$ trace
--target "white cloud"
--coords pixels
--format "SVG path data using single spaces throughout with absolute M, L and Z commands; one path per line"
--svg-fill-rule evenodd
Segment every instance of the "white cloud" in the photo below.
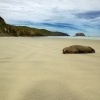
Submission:
M 100 11 L 100 5 L 99 7 L 100 1 L 100 0 L 91 0 L 93 1 L 89 0 L 0 0 L 0 11 L 2 15 L 2 12 L 4 17 L 6 14 L 13 17 L 11 18 L 13 19 L 17 17 L 19 19 L 24 18 L 22 17 L 28 16 L 25 18 L 33 18 L 35 20 L 44 20 L 45 18 L 48 19 L 52 17 L 58 16 L 60 19 L 60 16 L 62 17 L 62 20 L 64 15 L 65 18 L 65 13 L 67 17 L 69 17 L 68 13 L 70 12 L 68 11 L 78 11 L 82 12 L 80 11 L 93 10 L 97 10 L 99 9 Z M 13 16 L 12 15 L 13 12 L 15 15 L 15 17 Z M 59 15 L 61 14 L 63 15 Z

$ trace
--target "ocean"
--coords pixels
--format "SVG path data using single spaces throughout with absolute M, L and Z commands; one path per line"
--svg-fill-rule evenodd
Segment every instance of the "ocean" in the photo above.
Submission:
M 100 40 L 100 36 L 93 36 L 85 37 L 79 36 L 75 37 L 71 36 L 48 36 L 45 38 L 62 38 L 75 39 L 85 39 L 96 40 Z

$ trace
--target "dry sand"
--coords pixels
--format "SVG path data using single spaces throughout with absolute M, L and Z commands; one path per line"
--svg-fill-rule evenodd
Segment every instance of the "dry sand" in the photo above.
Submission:
M 70 39 L 42 38 L 38 38 L 16 37 L 1 37 L 0 40 L 0 100 L 100 100 L 100 40 L 88 40 Z M 74 45 L 72 44 L 77 44 L 82 45 L 89 46 L 93 47 L 96 51 L 96 53 L 92 54 L 65 54 L 67 55 L 62 54 L 62 49 L 67 46 Z

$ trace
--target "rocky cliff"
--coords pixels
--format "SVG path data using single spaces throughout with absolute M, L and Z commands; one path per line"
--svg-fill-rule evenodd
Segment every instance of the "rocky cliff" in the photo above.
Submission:
M 50 31 L 43 29 L 32 28 L 24 26 L 17 26 L 6 24 L 6 23 L 2 17 L 0 17 L 0 36 L 69 36 L 67 33 L 57 32 Z

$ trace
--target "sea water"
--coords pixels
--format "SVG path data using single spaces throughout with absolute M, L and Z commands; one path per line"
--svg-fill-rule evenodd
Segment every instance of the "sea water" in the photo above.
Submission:
M 45 38 L 62 38 L 75 39 L 87 39 L 96 40 L 100 40 L 100 36 L 87 36 L 89 37 L 84 36 L 86 37 L 80 36 L 75 37 L 71 36 L 48 36 Z

